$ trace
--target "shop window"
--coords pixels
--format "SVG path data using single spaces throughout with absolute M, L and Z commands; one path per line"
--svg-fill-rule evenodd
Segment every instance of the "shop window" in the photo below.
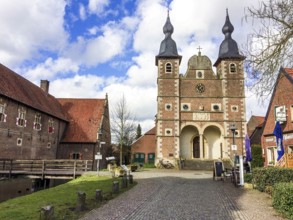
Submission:
M 41 130 L 41 115 L 40 114 L 36 114 L 35 116 L 34 125 L 33 126 L 34 130 L 39 130 L 37 131 Z
M 170 63 L 166 63 L 165 67 L 166 71 L 166 73 L 172 73 L 172 64 Z

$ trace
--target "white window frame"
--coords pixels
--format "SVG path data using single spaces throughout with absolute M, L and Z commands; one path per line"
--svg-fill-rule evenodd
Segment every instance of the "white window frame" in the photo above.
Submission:
M 191 106 L 190 108 L 191 104 L 189 103 L 181 103 L 181 110 L 184 111 L 190 111 L 191 110 Z M 184 105 L 185 106 L 189 107 L 186 109 L 184 109 Z
M 238 105 L 231 105 L 231 112 L 238 112 L 239 110 L 239 109 Z M 235 110 L 233 109 L 236 108 Z
M 204 75 L 204 70 L 196 70 L 196 78 L 199 79 L 204 79 L 205 73 Z M 199 73 L 202 73 L 202 76 L 200 77 L 199 78 Z
M 48 133 L 54 133 L 54 121 L 51 117 L 48 121 Z
M 173 68 L 172 63 L 168 62 L 165 64 L 165 73 L 172 73 Z
M 26 122 L 27 122 L 25 118 L 26 118 L 26 111 L 23 109 L 19 109 L 18 112 L 18 117 L 16 119 L 16 125 L 20 127 L 26 127 Z
M 166 128 L 165 131 L 165 135 L 168 136 L 172 136 L 172 129 L 170 128 Z
M 5 114 L 6 106 L 5 104 L 0 104 L 0 122 L 6 122 L 6 119 L 7 115 Z
M 234 63 L 230 63 L 229 66 L 229 73 L 232 74 L 236 74 L 237 72 L 237 65 Z M 233 72 L 231 67 L 234 66 L 235 68 Z
M 17 138 L 17 146 L 22 146 L 23 140 L 22 138 Z
M 211 111 L 216 112 L 217 112 L 221 111 L 222 107 L 221 109 L 221 104 L 219 103 L 212 103 L 211 106 Z M 215 107 L 216 105 L 220 108 L 217 110 L 214 109 L 214 105 Z
M 170 111 L 172 110 L 172 104 L 170 103 L 166 103 L 165 106 L 165 110 Z M 170 109 L 167 108 L 168 105 L 170 105 Z
M 35 113 L 35 118 L 33 126 L 34 131 L 35 130 L 40 131 L 42 127 L 41 120 L 41 114 L 37 113 L 36 115 Z M 38 127 L 39 125 L 39 129 Z

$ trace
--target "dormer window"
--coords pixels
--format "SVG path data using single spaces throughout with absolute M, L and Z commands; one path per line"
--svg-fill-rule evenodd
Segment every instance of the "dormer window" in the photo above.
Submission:
M 0 122 L 6 122 L 6 120 L 5 107 L 6 107 L 5 104 L 0 104 Z
M 22 108 L 23 109 L 19 109 L 18 112 L 18 117 L 16 119 L 16 125 L 22 127 L 26 127 L 26 119 L 25 121 L 26 115 L 26 111 Z
M 166 63 L 165 69 L 166 73 L 172 73 L 172 64 L 170 63 Z
M 236 73 L 236 64 L 232 63 L 230 65 L 230 73 Z
M 37 131 L 41 130 L 41 115 L 40 114 L 36 114 L 35 117 L 33 128 L 35 130 L 39 130 Z
M 54 133 L 54 123 L 53 119 L 49 119 L 48 124 L 48 133 Z

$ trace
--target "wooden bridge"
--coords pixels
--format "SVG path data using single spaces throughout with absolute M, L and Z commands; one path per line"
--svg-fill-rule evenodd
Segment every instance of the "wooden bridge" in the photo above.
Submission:
M 87 171 L 91 171 L 93 165 L 92 160 L 20 160 L 4 159 L 0 159 L 0 176 L 6 176 L 10 178 L 14 176 L 25 176 L 29 178 L 36 179 L 73 179 Z

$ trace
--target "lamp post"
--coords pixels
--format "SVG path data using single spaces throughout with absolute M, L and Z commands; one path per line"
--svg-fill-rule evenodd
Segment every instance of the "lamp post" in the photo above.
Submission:
M 234 156 L 236 156 L 236 152 L 237 148 L 235 144 L 235 135 L 236 127 L 235 123 L 233 123 L 230 125 L 230 129 L 232 133 L 232 149 L 234 152 Z

